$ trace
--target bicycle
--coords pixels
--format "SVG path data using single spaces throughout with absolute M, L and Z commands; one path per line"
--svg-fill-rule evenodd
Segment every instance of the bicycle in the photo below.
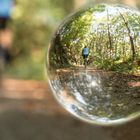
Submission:
M 87 67 L 88 62 L 87 58 L 84 58 L 84 64 L 85 70 Z

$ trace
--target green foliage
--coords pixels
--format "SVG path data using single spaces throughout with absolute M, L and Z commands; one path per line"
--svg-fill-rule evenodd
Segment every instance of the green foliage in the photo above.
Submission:
M 60 32 L 58 32 L 55 39 L 53 43 L 55 47 L 53 48 L 52 46 L 53 51 L 57 52 L 52 54 L 51 55 L 51 59 L 50 57 L 52 63 L 56 62 L 57 63 L 61 63 L 61 66 L 65 65 L 72 65 L 73 63 L 77 64 L 79 59 L 80 59 L 81 53 L 81 45 L 88 45 L 86 40 L 87 36 L 89 33 L 89 27 L 91 23 L 92 20 L 91 15 L 92 14 L 90 10 L 80 12 L 74 17 L 73 17 L 69 20 L 65 22 L 66 26 L 62 26 L 62 27 L 60 30 Z M 57 65 L 55 64 L 54 64 L 52 65 Z M 77 54 L 79 55 L 74 55 Z M 58 44 L 58 48 L 57 46 Z M 60 47 L 62 48 L 59 48 Z
M 13 8 L 12 17 L 12 21 L 9 27 L 13 30 L 14 38 L 12 48 L 11 52 L 12 50 L 13 61 L 10 66 L 6 69 L 6 74 L 11 75 L 18 78 L 23 78 L 27 79 L 29 78 L 42 79 L 42 73 L 44 73 L 44 60 L 46 50 L 52 34 L 62 19 L 66 14 L 70 12 L 71 8 L 70 6 L 69 6 L 71 2 L 67 2 L 67 4 L 64 3 L 64 0 L 58 0 L 60 1 L 54 0 L 36 0 L 32 1 L 26 0 L 17 0 L 16 3 L 14 10 Z M 31 54 L 35 54 L 37 52 L 40 54 L 37 56 Z M 38 59 L 38 62 L 34 61 L 34 59 Z
M 58 65 L 58 62 L 66 66 L 72 65 L 73 66 L 81 64 L 81 52 L 82 48 L 86 45 L 90 48 L 90 66 L 97 66 L 98 68 L 102 68 L 109 69 L 116 63 L 118 64 L 119 60 L 128 61 L 132 55 L 128 33 L 123 20 L 118 11 L 115 17 L 113 14 L 109 13 L 109 20 L 107 25 L 107 18 L 106 5 L 99 5 L 94 8 L 92 7 L 84 9 L 80 11 L 72 18 L 70 20 L 66 20 L 61 27 L 57 34 L 58 38 L 58 45 L 62 47 L 62 52 L 59 51 L 58 54 L 61 54 L 59 58 L 54 53 L 52 56 L 52 60 L 54 65 Z M 65 16 L 72 11 L 74 5 L 72 1 L 65 2 L 65 0 L 34 0 L 33 2 L 28 0 L 17 0 L 15 8 L 12 14 L 12 24 L 9 26 L 12 28 L 14 35 L 14 41 L 12 49 L 12 53 L 17 61 L 17 65 L 23 63 L 18 61 L 23 61 L 25 57 L 29 58 L 28 61 L 32 62 L 34 66 L 34 61 L 33 61 L 36 56 L 32 56 L 32 53 L 36 52 L 36 50 L 40 50 L 40 56 L 45 55 L 44 52 L 45 51 L 51 36 L 55 29 L 63 18 Z M 132 12 L 128 9 L 126 13 L 122 10 L 121 12 L 124 16 L 127 21 L 132 34 L 134 34 L 133 38 L 135 46 L 136 56 L 136 61 L 140 56 L 140 49 L 138 45 L 138 33 L 137 33 L 140 29 L 140 16 Z M 109 47 L 109 43 L 108 30 L 107 26 L 109 26 L 109 31 L 111 36 L 112 48 L 110 51 Z M 18 66 L 11 64 L 10 71 L 17 71 Z M 96 12 L 105 15 L 100 18 L 95 17 Z M 40 61 L 41 65 L 45 65 L 43 61 Z M 38 69 L 37 67 L 32 67 L 35 71 Z M 29 67 L 27 67 L 27 71 L 31 71 Z M 26 64 L 24 63 L 24 64 L 26 68 Z
M 29 79 L 44 80 L 45 75 L 44 74 L 44 58 L 42 54 L 42 52 L 38 52 L 38 55 L 36 57 L 30 56 L 30 57 L 26 55 L 25 57 L 25 55 L 19 58 L 12 62 L 12 64 L 6 67 L 6 70 L 4 74 L 5 75 L 9 77 L 10 76 L 11 78 L 11 76 L 18 79 Z
M 121 70 L 121 64 L 129 61 L 130 60 L 134 60 L 127 63 L 129 68 L 125 68 L 131 71 L 133 68 L 132 62 L 139 59 L 140 55 L 139 38 L 138 33 L 140 30 L 140 14 L 136 11 L 128 8 L 124 8 L 117 6 L 111 6 L 102 4 L 94 7 L 87 8 L 78 12 L 74 15 L 65 21 L 60 27 L 52 44 L 52 53 L 50 57 L 52 65 L 54 62 L 58 63 L 58 67 L 64 67 L 67 63 L 74 66 L 78 66 L 81 62 L 81 51 L 84 46 L 88 46 L 90 50 L 90 57 L 93 62 L 90 62 L 90 66 L 93 66 L 98 68 L 107 69 Z M 129 65 L 130 62 L 132 66 L 130 70 Z M 68 61 L 62 61 L 66 59 Z M 120 67 L 117 66 L 120 65 Z
M 23 0 L 17 0 L 15 8 L 14 8 L 12 16 L 13 20 L 12 26 L 14 34 L 14 42 L 13 47 L 14 45 L 13 52 L 17 53 L 15 55 L 21 54 L 21 53 L 26 55 L 27 54 L 29 55 L 33 47 L 41 47 L 39 48 L 46 47 L 46 45 L 47 45 L 51 35 L 54 30 L 59 23 L 62 18 L 68 13 L 70 9 L 66 9 L 65 7 L 64 0 L 56 1 L 57 0 L 50 1 L 52 0 L 34 0 L 34 2 L 26 0 L 22 1 Z

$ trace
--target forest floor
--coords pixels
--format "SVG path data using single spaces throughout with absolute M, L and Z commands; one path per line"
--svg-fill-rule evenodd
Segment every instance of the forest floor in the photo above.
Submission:
M 94 105 L 97 109 L 92 111 L 95 115 L 99 116 L 99 114 L 104 114 L 103 117 L 108 116 L 112 119 L 122 117 L 126 117 L 130 115 L 131 114 L 136 113 L 140 111 L 140 75 L 125 74 L 112 71 L 98 70 L 91 68 L 85 69 L 81 67 L 79 68 L 75 68 L 61 69 L 57 70 L 58 75 L 60 82 L 64 86 L 71 90 L 74 97 L 75 95 L 74 91 L 78 91 L 82 96 L 84 101 L 88 101 L 87 105 L 89 102 L 91 107 L 93 103 Z
M 27 139 L 32 140 L 44 140 L 48 139 L 53 140 L 87 140 L 91 139 L 96 140 L 139 140 L 140 136 L 140 117 L 134 120 L 125 124 L 114 126 L 107 126 L 109 127 L 101 126 L 97 126 L 89 124 L 82 122 L 71 116 L 57 104 L 52 95 L 47 83 L 44 81 L 26 80 L 22 80 L 2 78 L 0 85 L 1 85 L 0 92 L 0 134 L 1 140 L 23 140 Z M 130 77 L 123 75 L 123 79 L 126 79 L 122 82 L 122 76 L 113 82 L 124 84 L 131 89 L 131 88 L 137 92 L 140 87 L 139 81 L 139 77 L 135 76 L 130 76 Z M 139 99 L 139 95 L 133 94 L 133 98 Z M 109 76 L 112 76 L 111 72 Z M 116 73 L 115 76 L 119 76 Z M 117 90 L 121 90 L 119 87 Z M 123 85 L 122 89 L 125 87 Z

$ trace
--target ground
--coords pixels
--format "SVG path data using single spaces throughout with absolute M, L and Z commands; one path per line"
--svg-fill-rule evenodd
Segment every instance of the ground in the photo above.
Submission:
M 74 104 L 75 101 L 79 103 L 81 105 L 76 105 L 77 108 L 83 108 L 79 112 L 83 110 L 84 110 L 83 114 L 88 113 L 89 115 L 93 115 L 97 116 L 110 118 L 112 120 L 126 117 L 132 114 L 134 114 L 140 111 L 140 76 L 138 75 L 127 74 L 111 71 L 99 70 L 91 68 L 86 69 L 82 68 L 69 68 L 65 69 L 58 69 L 56 78 L 53 81 L 55 87 L 54 89 L 62 91 L 61 95 L 57 94 L 62 97 L 61 98 L 65 100 L 65 98 L 64 93 L 66 90 L 69 95 L 71 95 L 66 97 L 72 100 L 71 101 L 68 105 L 70 104 Z M 87 110 L 87 107 L 84 106 L 89 106 Z M 79 96 L 76 95 L 79 94 Z
M 76 119 L 59 106 L 52 95 L 50 90 L 46 81 L 38 81 L 30 80 L 29 81 L 10 79 L 1 79 L 0 104 L 0 139 L 3 140 L 47 140 L 45 139 L 54 140 L 90 140 L 88 139 L 97 140 L 139 140 L 140 136 L 140 118 L 134 120 L 128 123 L 120 125 L 114 126 L 107 126 L 109 127 L 101 126 L 97 126 L 86 123 Z

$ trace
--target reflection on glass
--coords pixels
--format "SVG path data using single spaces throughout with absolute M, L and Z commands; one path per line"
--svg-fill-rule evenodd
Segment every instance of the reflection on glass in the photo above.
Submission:
M 139 37 L 140 29 L 140 13 L 137 11 L 124 6 L 100 4 L 100 5 L 88 7 L 74 14 L 70 17 L 66 19 L 57 31 L 49 47 L 46 62 L 47 72 L 50 85 L 52 88 L 53 93 L 59 102 L 70 112 L 79 118 L 92 123 L 110 124 L 125 120 L 138 116 L 140 109 L 140 42 L 139 44 L 140 36 Z

